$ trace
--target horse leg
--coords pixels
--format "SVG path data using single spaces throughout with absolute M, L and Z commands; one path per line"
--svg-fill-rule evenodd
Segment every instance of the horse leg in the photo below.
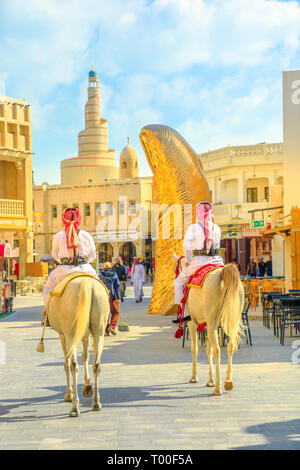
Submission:
M 224 389 L 227 391 L 231 391 L 233 388 L 234 382 L 233 384 L 232 375 L 232 359 L 234 352 L 234 340 L 231 338 L 229 338 L 228 347 L 227 345 L 228 361 L 225 383 L 224 384 Z
M 93 372 L 94 378 L 94 392 L 92 410 L 96 411 L 100 411 L 102 408 L 99 398 L 98 385 L 98 376 L 100 372 L 100 359 L 103 348 L 104 342 L 104 338 L 98 334 L 93 334 L 94 350 Z
M 90 382 L 89 369 L 88 371 L 89 355 L 89 334 L 88 336 L 82 339 L 83 346 L 82 357 L 83 364 L 84 368 L 84 382 L 83 393 L 85 397 L 90 397 L 92 393 L 92 386 Z
M 218 329 L 216 328 L 215 327 L 213 331 L 208 327 L 208 339 L 212 345 L 215 364 L 216 374 L 216 381 L 215 388 L 212 394 L 217 396 L 222 395 L 222 391 L 221 386 L 222 386 L 220 376 L 220 348 L 218 338 Z
M 78 417 L 80 413 L 79 410 L 79 400 L 77 386 L 78 366 L 78 364 L 76 356 L 76 348 L 73 348 L 73 352 L 71 353 L 70 362 L 70 366 L 73 379 L 73 394 L 72 405 L 73 405 L 70 412 L 70 416 L 73 417 Z
M 192 366 L 192 376 L 190 380 L 190 383 L 196 383 L 198 382 L 197 369 L 197 357 L 198 351 L 197 330 L 197 326 L 193 320 L 189 322 L 188 321 L 188 325 L 191 339 L 191 345 L 192 361 L 193 365 Z
M 71 402 L 73 397 L 72 388 L 70 382 L 70 360 L 67 356 L 66 343 L 64 335 L 60 334 L 60 339 L 65 359 L 64 364 L 65 374 L 66 372 L 67 387 L 66 391 L 65 400 L 67 402 Z
M 209 339 L 207 339 L 206 353 L 208 357 L 209 367 L 209 379 L 206 385 L 208 387 L 214 387 L 215 383 L 214 384 L 213 373 L 213 362 L 212 347 L 210 343 Z

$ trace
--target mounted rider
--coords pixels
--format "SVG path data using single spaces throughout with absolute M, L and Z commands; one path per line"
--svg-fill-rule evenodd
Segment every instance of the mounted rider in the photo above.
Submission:
M 177 314 L 183 294 L 184 287 L 189 278 L 200 268 L 208 264 L 213 264 L 217 266 L 223 265 L 223 260 L 219 253 L 221 235 L 221 231 L 218 225 L 213 222 L 213 215 L 212 204 L 208 202 L 201 202 L 196 205 L 196 223 L 189 226 L 185 234 L 183 242 L 183 249 L 188 265 L 184 267 L 174 282 L 175 290 L 175 304 L 164 314 L 167 315 Z
M 57 268 L 52 271 L 44 287 L 43 296 L 46 305 L 50 291 L 53 290 L 57 283 L 70 274 L 75 272 L 83 273 L 87 273 L 98 279 L 96 271 L 89 263 L 95 260 L 96 256 L 96 252 L 94 240 L 88 232 L 79 229 L 81 222 L 81 216 L 78 208 L 65 208 L 62 214 L 62 219 L 65 229 L 57 233 L 53 239 L 51 256 L 56 260 L 58 264 Z

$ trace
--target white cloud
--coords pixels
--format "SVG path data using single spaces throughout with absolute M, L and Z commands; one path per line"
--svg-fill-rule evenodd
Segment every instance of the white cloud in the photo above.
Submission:
M 112 148 L 121 149 L 126 143 L 126 136 L 135 134 L 138 146 L 138 132 L 143 125 L 160 122 L 178 128 L 198 152 L 206 146 L 221 146 L 247 139 L 255 140 L 267 140 L 280 131 L 281 87 L 278 71 L 299 65 L 300 5 L 295 1 L 255 0 L 154 0 L 63 0 L 5 0 L 4 21 L 9 26 L 0 41 L 0 89 L 28 100 L 32 105 L 32 118 L 33 130 L 45 132 L 44 139 L 49 138 L 45 131 L 52 117 L 57 115 L 58 125 L 71 131 L 75 123 L 63 122 L 65 108 L 78 115 L 77 120 L 83 123 L 88 70 L 93 61 L 100 77 L 101 93 L 101 114 L 109 120 L 109 141 Z M 66 97 L 57 99 L 58 90 L 64 90 Z M 78 128 L 73 138 L 76 143 Z

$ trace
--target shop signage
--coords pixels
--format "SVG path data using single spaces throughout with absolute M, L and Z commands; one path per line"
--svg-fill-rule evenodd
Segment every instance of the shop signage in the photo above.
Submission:
M 262 237 L 262 233 L 258 230 L 260 229 L 256 227 L 255 228 L 250 226 L 250 224 L 242 224 L 241 231 L 242 238 L 243 237 L 251 237 L 249 238 L 256 237 Z
M 3 229 L 23 230 L 27 229 L 27 219 L 25 218 L 6 218 L 0 217 L 0 230 Z
M 252 227 L 255 228 L 260 227 L 264 227 L 265 225 L 265 224 L 264 220 L 254 220 L 256 221 L 252 221 Z

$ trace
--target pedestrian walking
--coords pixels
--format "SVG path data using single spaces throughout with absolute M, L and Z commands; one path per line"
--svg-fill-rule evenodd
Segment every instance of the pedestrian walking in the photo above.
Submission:
M 147 282 L 152 282 L 153 278 L 153 275 L 152 262 L 150 258 L 146 256 L 145 267 L 145 273 L 147 277 Z
M 263 257 L 261 257 L 259 262 L 258 265 L 259 275 L 260 277 L 264 277 L 266 273 L 266 263 L 264 261 Z
M 144 296 L 143 287 L 144 283 L 145 285 L 145 269 L 143 265 L 141 263 L 139 258 L 136 258 L 133 265 L 131 273 L 131 283 L 133 286 L 136 303 L 142 302 L 142 297 Z
M 266 270 L 267 276 L 272 276 L 272 258 L 273 257 L 269 256 L 269 260 L 266 263 Z
M 111 316 L 108 322 L 105 335 L 108 336 L 111 334 L 116 336 L 116 327 L 118 319 L 120 312 L 119 308 L 120 298 L 120 284 L 119 279 L 116 273 L 112 271 L 112 266 L 110 262 L 105 262 L 103 267 L 103 271 L 99 274 L 99 278 L 106 286 L 110 293 L 110 299 L 109 297 L 110 304 L 110 308 Z
M 246 272 L 248 276 L 252 277 L 256 277 L 257 273 L 257 266 L 256 261 L 255 263 L 253 256 L 252 258 L 251 256 L 250 261 L 247 267 L 247 271 Z
M 124 298 L 126 294 L 127 273 L 127 269 L 126 266 L 121 263 L 121 259 L 122 258 L 118 257 L 115 264 L 112 268 L 112 271 L 116 273 L 119 279 L 120 285 L 120 290 L 121 302 L 124 302 Z

